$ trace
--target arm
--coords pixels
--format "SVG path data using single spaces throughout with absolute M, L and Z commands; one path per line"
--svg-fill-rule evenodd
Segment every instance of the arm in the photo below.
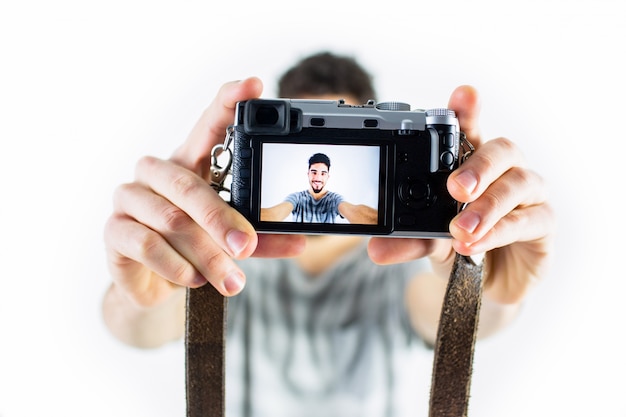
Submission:
M 258 237 L 248 221 L 219 197 L 207 181 L 212 147 L 223 141 L 226 128 L 233 121 L 236 102 L 260 96 L 262 86 L 260 79 L 250 78 L 243 81 L 227 83 L 220 90 L 212 103 L 203 114 L 186 141 L 177 149 L 168 161 L 146 156 L 137 163 L 135 181 L 117 188 L 114 195 L 114 209 L 105 226 L 104 232 L 107 260 L 112 280 L 111 285 L 103 300 L 103 319 L 113 335 L 128 344 L 148 347 L 157 346 L 183 335 L 184 287 L 196 288 L 209 283 L 225 296 L 237 294 L 245 284 L 245 276 L 233 260 L 252 256 L 289 256 L 297 253 L 304 247 L 304 237 L 288 235 Z
M 448 177 L 448 190 L 455 199 L 470 204 L 450 222 L 451 240 L 392 239 L 375 238 L 370 241 L 369 249 L 370 257 L 377 263 L 392 263 L 428 256 L 433 267 L 433 275 L 412 283 L 407 292 L 413 324 L 422 332 L 432 336 L 432 328 L 436 329 L 446 284 L 456 252 L 465 255 L 485 254 L 485 269 L 483 299 L 483 308 L 481 312 L 479 334 L 483 336 L 495 332 L 512 319 L 528 292 L 546 272 L 551 257 L 555 221 L 554 214 L 547 200 L 546 186 L 540 176 L 527 168 L 519 148 L 508 139 L 499 138 L 483 142 L 478 129 L 479 106 L 477 93 L 472 87 L 464 86 L 456 89 L 451 96 L 449 107 L 456 111 L 462 129 L 476 149 L 475 153 Z M 428 303 L 422 297 L 428 296 L 428 291 L 437 292 L 436 302 Z
M 343 201 L 338 205 L 338 212 L 351 223 L 356 224 L 378 224 L 378 212 L 377 210 L 365 205 L 356 205 Z
M 118 285 L 111 284 L 105 295 L 103 304 L 104 310 L 104 320 L 106 325 L 115 337 L 126 344 L 141 348 L 154 348 L 168 342 L 180 339 L 184 335 L 186 294 L 183 287 L 173 290 L 167 299 L 157 304 L 148 306 L 139 305 L 125 294 Z
M 289 202 L 286 201 L 272 207 L 266 208 L 261 208 L 260 213 L 260 221 L 282 221 L 291 213 L 293 209 L 293 205 Z
M 434 346 L 436 340 L 440 315 L 447 284 L 446 280 L 434 273 L 426 272 L 417 276 L 409 282 L 405 295 L 405 301 L 411 323 L 415 329 L 429 345 Z M 484 338 L 503 328 L 516 317 L 520 303 L 508 304 L 496 303 L 484 298 L 481 306 L 477 338 Z

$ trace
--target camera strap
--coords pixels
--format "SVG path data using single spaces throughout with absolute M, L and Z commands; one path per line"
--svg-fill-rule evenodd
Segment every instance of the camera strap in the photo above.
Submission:
M 471 258 L 457 254 L 445 294 L 435 346 L 429 410 L 429 417 L 467 417 L 475 340 L 481 302 L 483 266 L 474 264 Z M 225 364 L 226 298 L 210 285 L 206 285 L 200 288 L 187 290 L 186 332 L 185 336 L 186 356 L 186 387 L 187 417 L 225 417 Z
M 185 338 L 186 358 L 186 391 L 187 417 L 225 417 L 225 348 L 226 326 L 226 298 L 219 293 L 212 285 L 208 284 L 196 289 L 187 289 L 186 323 Z
M 478 265 L 469 257 L 457 254 L 454 263 L 449 279 L 441 312 L 434 354 L 429 410 L 429 417 L 467 417 L 471 379 L 473 367 L 473 356 L 482 297 L 483 267 L 482 263 Z

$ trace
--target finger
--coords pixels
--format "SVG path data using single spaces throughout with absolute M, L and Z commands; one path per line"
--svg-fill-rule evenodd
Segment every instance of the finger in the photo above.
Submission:
M 550 205 L 546 204 L 542 204 L 528 207 L 522 207 L 514 210 L 503 217 L 478 240 L 470 242 L 466 242 L 459 240 L 453 240 L 453 247 L 459 254 L 470 256 L 486 252 L 498 248 L 502 248 L 508 245 L 515 244 L 522 242 L 531 242 L 543 239 L 550 235 L 554 225 L 554 214 Z M 530 255 L 527 259 L 536 259 Z M 550 243 L 546 241 L 546 246 Z
M 255 250 L 257 243 L 257 235 L 251 224 L 239 213 L 227 204 L 204 179 L 170 161 L 166 161 L 151 157 L 144 157 L 137 164 L 137 181 L 145 185 L 166 199 L 185 213 L 202 229 L 206 232 L 217 245 L 228 253 L 232 257 L 241 259 L 250 256 Z
M 546 200 L 545 190 L 543 179 L 535 173 L 529 170 L 514 167 L 510 169 L 487 188 L 487 190 L 483 193 L 464 210 L 455 217 L 450 224 L 450 231 L 453 237 L 459 241 L 471 244 L 480 240 L 487 234 L 500 232 L 505 235 L 517 235 L 525 232 L 520 230 L 502 230 L 503 227 L 520 227 L 519 221 L 511 222 L 522 208 L 544 204 Z M 510 219 L 502 222 L 504 218 Z M 498 225 L 498 230 L 494 228 Z
M 237 102 L 259 97 L 263 87 L 261 80 L 255 77 L 251 77 L 241 81 L 235 81 L 224 84 L 213 101 L 203 113 L 184 144 L 175 151 L 171 159 L 199 175 L 204 176 L 202 171 L 204 162 L 209 159 L 214 146 L 224 142 L 227 127 L 234 123 L 234 110 Z
M 143 233 L 134 236 L 136 244 L 130 248 L 124 248 L 126 253 L 134 259 L 142 263 L 169 281 L 182 286 L 197 287 L 209 282 L 224 295 L 233 295 L 241 291 L 244 285 L 245 278 L 242 272 L 227 254 L 213 241 L 211 237 L 192 220 L 184 211 L 173 205 L 169 201 L 138 184 L 134 183 L 119 188 L 116 192 L 114 202 L 116 212 L 122 212 L 134 221 L 127 222 L 128 230 L 137 229 L 137 225 L 144 227 Z
M 305 248 L 306 242 L 305 236 L 301 235 L 277 234 L 258 234 L 258 243 L 253 256 L 258 257 L 279 258 L 299 256 Z
M 435 239 L 394 238 L 382 237 L 372 237 L 368 243 L 368 254 L 371 260 L 375 263 L 384 265 L 398 263 L 421 258 L 427 256 L 431 256 L 436 253 L 441 255 L 445 252 L 449 252 L 450 245 L 447 241 Z M 443 247 L 447 245 L 447 250 Z
M 465 203 L 474 201 L 495 181 L 512 167 L 524 166 L 524 157 L 520 149 L 512 142 L 504 138 L 499 138 L 487 142 L 479 149 L 474 152 L 465 162 L 449 175 L 447 182 L 448 191 L 455 200 Z
M 148 298 L 149 294 L 141 294 L 144 290 L 149 288 L 153 292 L 159 292 L 151 286 L 157 283 L 162 279 L 153 280 L 151 274 L 152 272 L 174 284 L 189 287 L 198 287 L 206 284 L 207 280 L 198 273 L 193 266 L 167 243 L 163 237 L 150 228 L 128 217 L 118 215 L 111 217 L 105 229 L 105 236 L 109 257 L 109 265 L 116 280 L 138 298 Z
M 467 139 L 475 148 L 479 148 L 482 144 L 479 128 L 480 102 L 477 90 L 471 86 L 465 85 L 456 88 L 451 95 L 448 104 L 449 109 L 454 110 L 460 125 L 460 129 L 465 133 Z

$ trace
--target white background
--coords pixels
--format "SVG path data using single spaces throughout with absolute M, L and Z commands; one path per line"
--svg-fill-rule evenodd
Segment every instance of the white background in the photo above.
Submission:
M 473 84 L 483 93 L 482 131 L 485 137 L 507 136 L 520 144 L 531 166 L 547 179 L 559 218 L 557 250 L 552 272 L 531 295 L 521 317 L 505 332 L 477 346 L 470 416 L 625 416 L 626 364 L 623 333 L 626 316 L 623 305 L 626 275 L 619 258 L 624 256 L 623 174 L 625 105 L 624 12 L 621 2 L 604 0 L 499 2 L 299 1 L 54 1 L 3 1 L 0 6 L 0 179 L 0 417 L 78 416 L 184 416 L 184 350 L 181 342 L 152 352 L 123 347 L 106 333 L 100 317 L 100 299 L 108 283 L 102 238 L 103 225 L 111 209 L 111 196 L 116 185 L 133 179 L 134 162 L 144 153 L 165 157 L 180 143 L 222 82 L 255 74 L 265 80 L 267 98 L 274 95 L 274 79 L 293 60 L 322 48 L 353 54 L 374 72 L 381 101 L 398 100 L 424 108 L 446 106 L 448 95 L 457 84 Z M 426 401 L 427 389 L 418 389 L 415 401 Z

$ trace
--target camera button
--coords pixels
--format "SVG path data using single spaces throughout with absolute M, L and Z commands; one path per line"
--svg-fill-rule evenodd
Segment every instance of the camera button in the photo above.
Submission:
M 325 119 L 321 117 L 312 117 L 310 120 L 310 125 L 314 127 L 324 127 L 325 125 Z
M 451 151 L 446 151 L 441 154 L 441 155 L 440 159 L 443 165 L 450 169 L 453 167 L 454 160 L 454 156 Z
M 402 216 L 407 215 L 411 216 L 410 212 L 417 210 L 422 210 L 430 206 L 433 201 L 431 194 L 430 188 L 428 184 L 418 180 L 406 181 L 399 184 L 398 193 L 399 199 L 403 206 L 409 213 L 403 210 L 403 214 L 398 214 L 398 219 Z
M 428 195 L 428 188 L 425 184 L 419 183 L 414 184 L 410 185 L 409 190 L 409 195 L 411 200 L 420 200 L 427 197 Z

